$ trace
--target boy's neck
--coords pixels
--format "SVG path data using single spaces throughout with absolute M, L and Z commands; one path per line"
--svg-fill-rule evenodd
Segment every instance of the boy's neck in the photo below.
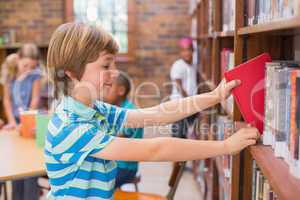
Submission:
M 122 104 L 126 99 L 126 97 L 121 97 L 123 98 L 119 98 L 115 104 L 116 105 L 120 107 Z
M 192 65 L 192 60 L 188 60 L 182 59 L 184 62 L 190 65 Z
M 76 100 L 89 107 L 93 107 L 93 99 L 85 97 L 86 96 L 80 95 L 75 95 L 77 94 L 71 96 Z

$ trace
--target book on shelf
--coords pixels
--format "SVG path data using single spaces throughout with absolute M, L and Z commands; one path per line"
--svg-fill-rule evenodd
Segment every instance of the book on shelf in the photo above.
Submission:
M 298 12 L 299 2 L 296 0 L 272 0 L 268 1 L 264 0 L 246 0 L 245 8 L 247 14 L 246 16 L 245 25 L 251 26 L 252 25 L 264 23 L 296 16 Z
M 224 155 L 217 158 L 220 160 L 218 164 L 220 165 L 219 170 L 223 170 L 222 171 L 221 173 L 225 176 L 219 176 L 219 182 L 222 183 L 223 187 L 220 187 L 220 189 L 219 193 L 221 197 L 220 199 L 231 199 L 231 186 L 230 188 L 231 182 L 231 178 L 232 160 L 232 156 L 228 155 Z M 233 134 L 234 130 L 234 124 L 232 119 L 225 115 L 218 115 L 216 120 L 217 128 L 216 140 L 224 140 L 231 136 Z
M 226 32 L 227 31 L 233 31 L 235 26 L 235 0 L 225 0 L 227 1 L 222 1 L 222 31 Z
M 189 3 L 189 9 L 188 13 L 191 15 L 194 13 L 197 8 L 198 4 L 198 0 L 190 0 Z
M 275 156 L 284 159 L 289 166 L 291 174 L 292 174 L 300 179 L 300 149 L 299 147 L 300 137 L 299 129 L 300 123 L 300 63 L 295 61 L 279 61 L 275 62 L 270 62 L 266 64 L 265 93 L 265 111 L 263 145 L 271 145 L 274 151 Z
M 208 4 L 208 34 L 212 34 L 213 32 L 214 17 L 213 16 L 214 2 L 216 1 L 209 1 L 207 2 Z
M 231 70 L 234 66 L 234 53 L 232 49 L 228 48 L 223 48 L 221 51 L 221 79 L 225 78 L 224 77 L 224 73 L 229 70 Z
M 224 77 L 224 74 L 225 72 L 234 68 L 234 53 L 232 49 L 228 48 L 223 48 L 221 51 L 220 55 L 221 61 L 221 75 L 220 79 L 221 81 Z M 228 112 L 231 114 L 232 113 L 233 113 L 234 101 L 233 96 L 231 96 L 223 102 L 222 103 L 223 108 Z
M 246 123 L 251 124 L 258 129 L 261 134 L 263 133 L 264 112 L 265 84 L 264 85 L 265 77 L 265 64 L 271 61 L 270 54 L 264 53 L 232 69 L 233 70 L 226 71 L 224 75 L 227 81 L 236 80 L 240 80 L 241 84 L 233 89 L 232 93 L 240 111 Z
M 225 140 L 233 134 L 234 129 L 234 125 L 233 121 L 227 116 L 225 115 L 218 115 L 217 118 L 217 131 L 216 140 Z M 224 170 L 224 174 L 225 178 L 231 178 L 231 174 L 232 160 L 231 156 L 227 155 L 225 155 L 220 157 L 222 160 L 222 166 Z
M 252 200 L 278 200 L 278 198 L 277 196 L 272 189 L 268 181 L 263 175 L 263 174 L 258 167 L 255 161 L 253 161 L 252 178 Z

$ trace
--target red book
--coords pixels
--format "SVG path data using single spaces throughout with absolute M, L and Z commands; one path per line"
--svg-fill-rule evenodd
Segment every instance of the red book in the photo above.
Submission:
M 238 87 L 234 88 L 232 92 L 235 100 L 243 117 L 246 122 L 251 124 L 258 129 L 261 134 L 263 133 L 264 110 L 265 82 L 265 66 L 267 62 L 271 62 L 271 58 L 269 54 L 265 53 L 248 61 L 240 65 L 229 71 L 225 72 L 224 76 L 227 81 L 236 80 L 241 80 L 241 83 Z

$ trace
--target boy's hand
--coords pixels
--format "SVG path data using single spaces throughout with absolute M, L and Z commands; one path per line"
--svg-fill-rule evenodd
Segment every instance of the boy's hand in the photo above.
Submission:
M 223 79 L 216 89 L 212 92 L 217 96 L 220 101 L 220 102 L 227 99 L 230 95 L 231 94 L 231 90 L 237 86 L 240 85 L 241 81 L 239 80 L 235 80 L 228 82 L 227 83 L 225 79 Z
M 230 137 L 225 140 L 224 143 L 225 149 L 227 153 L 233 155 L 238 153 L 247 146 L 256 144 L 256 142 L 260 135 L 257 129 L 252 127 L 247 127 L 249 128 L 243 128 L 238 131 Z

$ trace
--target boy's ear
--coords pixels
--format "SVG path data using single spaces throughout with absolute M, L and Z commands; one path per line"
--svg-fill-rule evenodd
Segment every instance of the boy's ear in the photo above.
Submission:
M 127 89 L 123 86 L 119 86 L 118 89 L 118 95 L 123 97 L 124 95 L 125 97 L 126 90 Z
M 68 71 L 70 70 L 65 70 L 65 74 L 74 82 L 77 83 L 75 82 L 79 82 L 79 81 L 73 73 L 74 72 Z

